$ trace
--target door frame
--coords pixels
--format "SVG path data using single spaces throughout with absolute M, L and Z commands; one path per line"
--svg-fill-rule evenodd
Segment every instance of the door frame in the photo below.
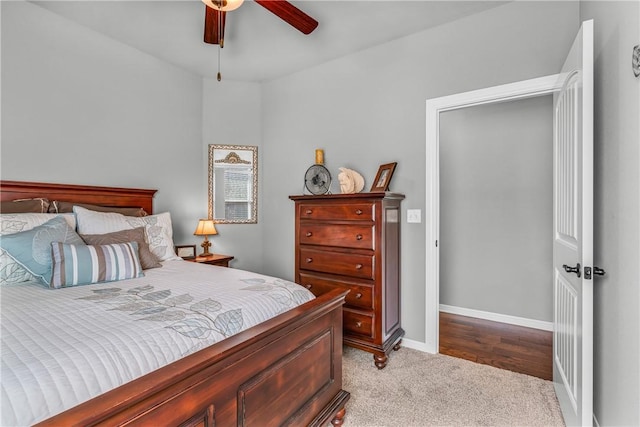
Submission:
M 440 113 L 465 108 L 495 103 L 505 102 L 552 94 L 562 88 L 557 74 L 547 76 L 431 99 L 426 101 L 426 213 L 428 219 L 426 224 L 425 253 L 426 257 L 425 268 L 425 336 L 426 351 L 435 354 L 439 352 L 439 252 L 437 243 L 439 239 L 440 209 L 439 149 L 440 145 Z

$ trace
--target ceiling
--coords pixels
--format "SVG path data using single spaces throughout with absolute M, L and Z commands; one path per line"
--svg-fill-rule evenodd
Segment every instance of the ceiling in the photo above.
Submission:
M 290 1 L 296 6 L 319 22 L 319 26 L 313 33 L 305 36 L 253 1 L 247 0 L 240 8 L 227 14 L 225 34 L 225 47 L 221 51 L 221 69 L 224 80 L 261 81 L 274 79 L 336 58 L 504 4 L 507 1 L 441 1 L 419 0 L 408 1 L 388 0 L 384 1 L 372 0 L 343 1 L 339 0 L 306 0 Z M 204 5 L 200 0 L 157 1 L 106 1 L 96 0 L 66 1 L 47 0 L 32 2 L 38 5 L 116 40 L 202 76 L 216 78 L 219 47 L 203 43 Z

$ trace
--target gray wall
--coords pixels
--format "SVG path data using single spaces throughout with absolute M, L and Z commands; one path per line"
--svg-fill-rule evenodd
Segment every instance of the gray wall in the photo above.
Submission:
M 640 79 L 634 77 L 631 68 L 632 47 L 640 43 L 640 2 L 629 2 L 581 2 L 580 15 L 583 20 L 594 19 L 595 45 L 595 102 L 594 117 L 595 133 L 594 256 L 595 264 L 605 269 L 607 273 L 606 277 L 596 279 L 594 285 L 594 411 L 600 426 L 640 425 L 640 283 L 638 269 L 640 265 L 640 173 Z
M 147 188 L 159 189 L 155 201 L 155 210 L 159 212 L 171 210 L 176 243 L 189 242 L 196 225 L 195 219 L 206 213 L 206 204 L 202 203 L 205 182 L 200 164 L 202 153 L 202 82 L 201 78 L 85 28 L 35 5 L 21 2 L 2 2 L 2 86 L 1 179 Z
M 325 164 L 336 178 L 340 165 L 362 172 L 368 189 L 380 164 L 397 161 L 398 166 L 391 182 L 391 190 L 406 194 L 403 204 L 401 285 L 402 323 L 408 339 L 425 342 L 425 224 L 428 220 L 425 211 L 425 101 L 431 98 L 557 73 L 578 29 L 578 4 L 569 2 L 513 2 L 464 19 L 347 56 L 263 85 L 263 183 L 269 206 L 262 212 L 269 227 L 264 229 L 264 269 L 272 274 L 292 278 L 294 266 L 293 258 L 294 226 L 293 203 L 287 200 L 288 195 L 301 193 L 305 169 L 314 162 L 314 148 L 325 148 Z M 423 209 L 423 223 L 406 224 L 406 208 Z
M 230 254 L 235 256 L 232 267 L 259 272 L 263 270 L 263 247 L 260 241 L 265 224 L 263 214 L 264 206 L 262 170 L 266 167 L 263 161 L 261 123 L 262 106 L 260 85 L 256 83 L 235 82 L 224 80 L 220 82 L 213 79 L 204 79 L 204 89 L 202 114 L 203 120 L 203 167 L 207 170 L 208 144 L 233 145 L 247 145 L 258 146 L 258 224 L 220 224 L 216 226 L 219 234 L 211 238 L 213 250 L 217 253 Z
M 460 307 L 551 322 L 553 318 L 552 249 L 552 180 L 553 176 L 552 127 L 552 96 L 545 96 L 516 101 L 473 107 L 442 113 L 440 119 L 440 303 Z

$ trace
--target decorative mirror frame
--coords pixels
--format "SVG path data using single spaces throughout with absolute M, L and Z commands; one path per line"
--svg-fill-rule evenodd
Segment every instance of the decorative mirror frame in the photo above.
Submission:
M 257 146 L 229 145 L 222 145 L 210 144 L 208 152 L 208 216 L 217 223 L 224 224 L 254 224 L 258 222 L 258 212 L 257 208 L 258 200 L 258 159 Z M 252 195 L 251 218 L 244 220 L 220 218 L 215 217 L 214 203 L 215 195 L 215 178 L 214 169 L 215 163 L 221 162 L 214 159 L 214 150 L 233 150 L 252 151 L 253 172 L 252 181 Z

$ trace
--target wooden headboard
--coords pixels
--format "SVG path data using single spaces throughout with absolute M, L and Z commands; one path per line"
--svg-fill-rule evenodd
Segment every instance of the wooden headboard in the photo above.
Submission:
M 153 213 L 153 198 L 156 190 L 77 185 L 43 183 L 0 180 L 0 201 L 7 201 L 31 198 L 46 198 L 51 201 L 55 200 L 68 202 L 85 203 L 113 207 L 141 207 L 149 214 Z

